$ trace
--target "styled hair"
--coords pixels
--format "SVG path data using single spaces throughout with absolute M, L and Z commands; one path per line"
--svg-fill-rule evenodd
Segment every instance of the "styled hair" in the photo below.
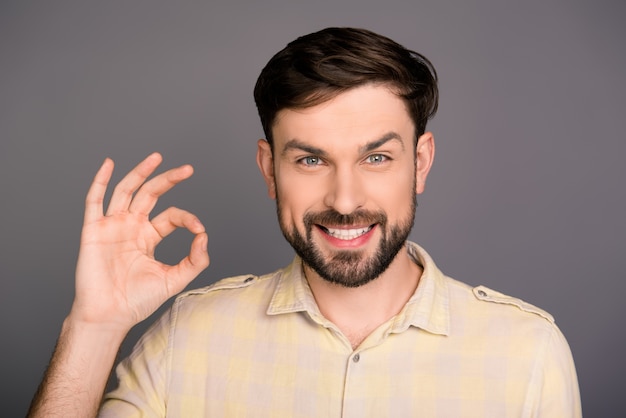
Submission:
M 284 109 L 303 109 L 323 103 L 353 88 L 368 84 L 387 85 L 404 100 L 416 129 L 415 142 L 425 131 L 427 122 L 436 112 L 438 104 L 437 74 L 429 60 L 421 54 L 407 49 L 389 38 L 364 29 L 350 28 L 328 28 L 297 38 L 271 58 L 260 74 L 254 89 L 254 98 L 266 138 L 273 149 L 272 129 L 278 112 Z

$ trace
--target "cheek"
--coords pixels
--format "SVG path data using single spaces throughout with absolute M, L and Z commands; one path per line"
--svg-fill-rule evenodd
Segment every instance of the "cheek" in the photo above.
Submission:
M 413 170 L 406 170 L 396 173 L 388 173 L 385 175 L 378 174 L 369 176 L 364 182 L 368 196 L 382 204 L 406 201 L 408 199 L 412 199 L 415 191 L 415 178 Z
M 319 184 L 314 184 L 310 181 L 303 181 L 295 176 L 290 176 L 286 175 L 276 181 L 277 199 L 277 203 L 280 207 L 280 211 L 282 222 L 289 224 L 301 225 L 303 217 L 308 211 L 319 209 L 320 204 L 323 202 L 323 195 L 319 194 L 322 189 Z

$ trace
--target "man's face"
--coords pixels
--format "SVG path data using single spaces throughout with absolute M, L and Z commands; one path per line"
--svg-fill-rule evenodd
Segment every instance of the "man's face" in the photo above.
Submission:
M 283 234 L 307 266 L 324 279 L 348 287 L 356 287 L 370 282 L 387 269 L 403 246 L 413 225 L 416 194 L 422 191 L 432 156 L 432 136 L 426 134 L 421 138 L 416 151 L 414 143 L 415 128 L 403 101 L 386 87 L 368 85 L 348 91 L 325 103 L 302 110 L 283 110 L 278 113 L 273 130 L 274 142 L 273 154 L 265 141 L 259 141 L 258 161 L 269 188 L 269 195 L 276 198 L 279 223 Z M 418 152 L 424 141 L 430 143 L 428 161 Z

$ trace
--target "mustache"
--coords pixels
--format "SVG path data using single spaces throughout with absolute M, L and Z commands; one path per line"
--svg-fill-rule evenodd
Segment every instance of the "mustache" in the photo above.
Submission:
M 349 214 L 342 214 L 332 209 L 329 209 L 322 212 L 311 212 L 304 214 L 303 221 L 308 231 L 314 224 L 340 226 L 347 226 L 369 224 L 367 225 L 380 224 L 384 227 L 387 222 L 387 217 L 385 213 L 381 211 L 375 212 L 363 210 L 357 210 Z

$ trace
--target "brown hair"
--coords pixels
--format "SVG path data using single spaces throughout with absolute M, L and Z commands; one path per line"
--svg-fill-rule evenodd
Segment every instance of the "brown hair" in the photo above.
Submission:
M 436 113 L 438 103 L 437 73 L 429 60 L 419 53 L 409 50 L 388 38 L 364 29 L 346 28 L 329 28 L 298 38 L 272 57 L 262 71 L 255 85 L 254 96 L 265 135 L 272 146 L 272 129 L 277 113 L 284 109 L 302 109 L 320 104 L 350 89 L 370 83 L 379 83 L 391 86 L 405 101 L 416 128 L 416 139 L 425 132 L 427 121 Z

